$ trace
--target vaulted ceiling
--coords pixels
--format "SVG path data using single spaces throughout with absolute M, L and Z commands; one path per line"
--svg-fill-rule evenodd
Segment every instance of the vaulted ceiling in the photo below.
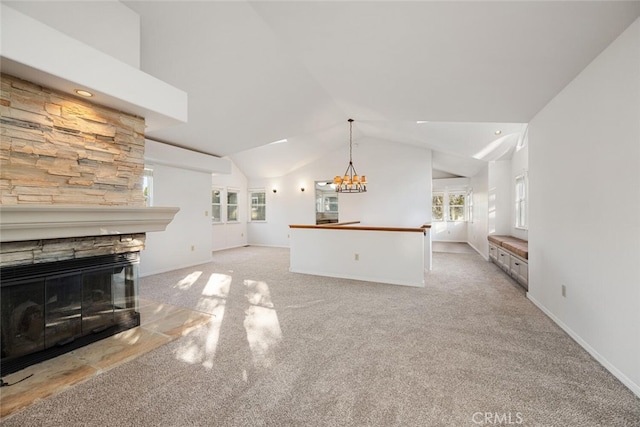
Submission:
M 507 154 L 523 133 L 526 123 L 610 43 L 640 15 L 640 2 L 523 1 L 417 2 L 373 1 L 230 1 L 125 1 L 141 18 L 141 69 L 189 93 L 189 123 L 150 133 L 148 137 L 220 156 L 229 156 L 251 176 L 279 176 L 349 142 L 347 118 L 354 118 L 354 141 L 376 138 L 392 142 L 428 147 L 434 150 L 434 168 L 465 177 L 476 172 L 481 162 Z M 268 145 L 284 138 L 287 143 Z

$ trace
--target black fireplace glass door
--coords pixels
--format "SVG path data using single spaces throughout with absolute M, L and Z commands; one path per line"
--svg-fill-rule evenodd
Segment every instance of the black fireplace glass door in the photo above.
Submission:
M 44 349 L 44 279 L 35 279 L 21 283 L 17 286 L 2 287 L 1 294 L 0 329 L 1 333 L 0 350 L 2 359 L 9 359 Z
M 83 273 L 83 291 L 82 312 L 83 332 L 86 334 L 90 332 L 99 332 L 115 324 L 112 287 L 112 276 L 114 272 L 114 268 L 110 267 Z
M 47 278 L 45 282 L 45 339 L 46 349 L 56 345 L 63 345 L 82 335 L 81 318 L 81 278 L 82 274 L 73 274 L 64 276 L 52 277 Z
M 137 287 L 137 279 L 138 275 L 137 268 L 137 264 L 114 268 L 113 281 L 114 310 L 116 321 L 120 323 L 127 323 L 134 320 L 137 309 L 136 305 L 137 301 L 136 296 L 138 292 Z

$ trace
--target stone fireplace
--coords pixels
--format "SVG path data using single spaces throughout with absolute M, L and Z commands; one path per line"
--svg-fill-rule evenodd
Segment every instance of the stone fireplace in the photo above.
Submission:
M 44 359 L 51 357 L 140 324 L 138 309 L 137 294 L 139 251 L 130 253 L 91 257 L 31 265 L 2 268 L 1 304 L 2 362 L 2 373 L 7 374 Z
M 1 313 L 0 318 L 2 373 L 6 374 L 42 360 L 139 324 L 137 283 L 139 254 L 144 248 L 146 232 L 164 230 L 179 208 L 146 207 L 142 186 L 144 166 L 145 122 L 143 118 L 105 107 L 4 74 L 1 78 L 0 105 L 0 239 Z

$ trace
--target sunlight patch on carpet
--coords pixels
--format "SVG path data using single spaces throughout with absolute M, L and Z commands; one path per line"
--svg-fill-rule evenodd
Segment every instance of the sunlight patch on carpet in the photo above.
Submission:
M 249 280 L 243 281 L 247 289 L 245 295 L 250 305 L 245 312 L 244 326 L 252 355 L 254 366 L 261 368 L 271 368 L 275 363 L 275 348 L 282 339 L 282 334 L 277 314 L 272 301 L 269 288 L 266 282 Z
M 190 335 L 176 353 L 176 358 L 190 364 L 200 364 L 206 368 L 211 369 L 214 361 L 220 336 L 220 332 L 225 313 L 226 303 L 230 288 L 232 278 L 228 275 L 213 273 L 210 277 L 202 292 L 202 296 L 197 304 L 198 310 L 211 314 L 212 318 L 205 327 L 203 332 Z
M 187 290 L 191 288 L 191 287 L 198 279 L 202 274 L 202 271 L 194 271 L 176 283 L 173 287 L 179 289 L 183 290 Z

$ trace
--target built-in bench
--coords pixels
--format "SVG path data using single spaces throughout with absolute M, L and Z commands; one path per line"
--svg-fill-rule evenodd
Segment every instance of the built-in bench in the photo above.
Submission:
M 489 256 L 491 261 L 495 263 L 500 267 L 515 280 L 528 290 L 528 242 L 524 240 L 511 236 L 499 235 L 488 235 L 489 245 Z

